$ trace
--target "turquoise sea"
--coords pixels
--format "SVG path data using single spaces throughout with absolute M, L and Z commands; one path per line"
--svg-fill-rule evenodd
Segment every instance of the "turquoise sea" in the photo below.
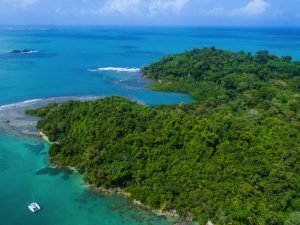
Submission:
M 172 221 L 135 207 L 122 197 L 91 194 L 78 174 L 65 170 L 52 168 L 47 161 L 47 152 L 49 144 L 36 135 L 35 125 L 36 118 L 25 116 L 23 112 L 27 108 L 36 107 L 52 102 L 74 99 L 85 100 L 114 95 L 120 95 L 147 105 L 169 104 L 193 101 L 188 96 L 178 93 L 165 93 L 148 90 L 144 86 L 151 83 L 140 75 L 139 68 L 159 59 L 165 55 L 181 52 L 189 49 L 214 46 L 218 48 L 236 51 L 242 50 L 252 52 L 267 49 L 271 54 L 293 56 L 294 60 L 300 60 L 300 28 L 246 28 L 154 27 L 39 27 L 1 26 L 0 31 L 0 217 L 0 225 L 85 225 L 147 224 L 157 225 L 172 224 Z M 38 214 L 31 214 L 26 205 L 32 201 L 32 193 L 43 208 Z M 26 53 L 10 53 L 12 50 L 31 50 Z

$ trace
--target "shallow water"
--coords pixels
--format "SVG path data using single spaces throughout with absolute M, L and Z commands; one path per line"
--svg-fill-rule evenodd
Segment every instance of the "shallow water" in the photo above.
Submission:
M 35 138 L 19 138 L 15 136 L 6 135 L 2 133 L 0 136 L 0 174 L 2 181 L 0 184 L 0 200 L 1 204 L 0 221 L 1 224 L 62 224 L 66 225 L 81 224 L 110 224 L 169 224 L 164 218 L 160 218 L 147 212 L 135 208 L 124 199 L 119 197 L 109 196 L 101 196 L 94 194 L 88 192 L 79 175 L 73 173 L 69 171 L 50 168 L 46 158 L 49 145 Z M 32 201 L 31 193 L 34 192 L 34 198 L 41 205 L 42 209 L 39 213 L 35 214 L 31 213 L 27 208 L 27 204 Z
M 134 207 L 121 197 L 101 196 L 89 193 L 83 183 L 79 175 L 68 171 L 51 168 L 47 160 L 47 152 L 49 145 L 36 135 L 35 125 L 36 118 L 24 116 L 24 109 L 38 106 L 53 102 L 74 99 L 91 99 L 114 95 L 120 95 L 142 103 L 151 105 L 187 102 L 193 101 L 184 94 L 155 92 L 143 87 L 151 82 L 141 76 L 138 69 L 166 55 L 184 51 L 189 49 L 214 46 L 219 48 L 237 51 L 241 50 L 253 52 L 267 48 L 272 54 L 283 55 L 290 55 L 299 61 L 300 43 L 300 29 L 277 29 L 205 28 L 117 27 L 0 27 L 0 185 L 0 225 L 37 224 L 50 225 L 69 224 L 92 225 L 108 224 L 112 225 L 119 224 L 171 224 L 163 217 L 158 217 L 150 213 Z M 27 208 L 27 204 L 32 201 L 31 196 L 32 191 L 43 210 L 37 214 L 32 214 Z M 12 54 L 8 52 L 16 49 L 37 51 L 29 54 Z

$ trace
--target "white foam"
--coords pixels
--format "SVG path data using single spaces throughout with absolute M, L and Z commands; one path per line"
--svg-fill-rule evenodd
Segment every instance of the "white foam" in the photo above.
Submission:
M 24 51 L 26 50 L 21 50 L 17 52 L 13 52 L 16 51 L 17 50 L 14 50 L 15 51 L 10 51 L 9 53 L 16 54 L 30 54 L 39 53 L 39 51 L 37 50 L 28 50 Z
M 109 71 L 124 72 L 135 73 L 140 71 L 140 69 L 138 68 L 131 68 L 115 67 L 102 67 L 104 68 L 90 69 L 89 70 L 90 72 L 105 71 Z
M 38 53 L 40 51 L 35 50 L 31 50 L 27 52 L 22 52 L 19 54 L 29 54 Z
M 27 100 L 22 102 L 14 103 L 6 105 L 4 105 L 0 106 L 0 111 L 7 110 L 15 108 L 25 107 L 39 102 L 44 100 L 42 99 L 33 99 L 31 100 Z
M 19 109 L 28 108 L 29 106 L 42 105 L 46 105 L 50 103 L 57 102 L 62 102 L 72 100 L 85 101 L 90 100 L 94 100 L 105 97 L 103 96 L 68 96 L 64 97 L 54 97 L 43 99 L 36 99 L 28 100 L 21 102 L 4 105 L 0 106 L 0 111 L 10 110 L 18 108 Z

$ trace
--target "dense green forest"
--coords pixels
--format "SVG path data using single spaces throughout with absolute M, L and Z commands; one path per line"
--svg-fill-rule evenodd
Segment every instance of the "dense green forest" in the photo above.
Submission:
M 28 114 L 41 117 L 37 126 L 54 142 L 49 151 L 49 157 L 52 162 L 59 165 L 76 167 L 88 183 L 104 188 L 119 187 L 130 193 L 132 199 L 136 199 L 153 208 L 167 210 L 175 209 L 181 218 L 190 218 L 202 225 L 210 220 L 215 224 L 281 224 L 285 225 L 300 224 L 300 70 L 300 63 L 292 61 L 290 57 L 276 57 L 263 50 L 254 55 L 243 52 L 234 53 L 213 48 L 198 49 L 175 55 L 165 57 L 160 61 L 143 69 L 144 76 L 156 80 L 150 87 L 157 90 L 186 92 L 197 101 L 190 104 L 167 105 L 152 107 L 142 105 L 120 97 L 110 97 L 94 101 L 82 102 L 76 101 L 54 104 L 34 110 L 27 110 Z

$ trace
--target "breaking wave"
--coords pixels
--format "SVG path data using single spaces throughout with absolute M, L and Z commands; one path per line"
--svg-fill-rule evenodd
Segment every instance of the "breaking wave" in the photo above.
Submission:
M 135 73 L 140 71 L 140 69 L 138 68 L 131 68 L 115 67 L 102 67 L 104 68 L 90 69 L 88 70 L 91 72 L 106 71 L 110 72 L 108 71 L 122 72 Z
M 39 53 L 39 51 L 37 50 L 14 50 L 9 53 L 14 54 L 28 54 Z
M 42 99 L 36 99 L 28 100 L 16 103 L 9 104 L 0 106 L 0 111 L 15 109 L 25 109 L 29 107 L 33 107 L 46 105 L 50 103 L 58 102 L 62 102 L 72 100 L 77 100 L 82 101 L 93 100 L 105 97 L 103 96 L 68 96 L 64 97 L 54 97 Z
M 100 99 L 106 96 L 68 96 L 66 97 L 54 97 L 43 99 L 36 99 L 28 100 L 21 102 L 10 104 L 0 106 L 0 131 L 3 130 L 9 133 L 14 132 L 12 133 L 22 135 L 37 136 L 36 127 L 37 118 L 29 116 L 24 113 L 26 109 L 32 108 L 36 108 L 47 105 L 50 103 L 56 103 L 68 101 L 73 100 L 84 101 Z
M 28 54 L 39 53 L 39 51 L 37 50 L 31 50 L 27 52 L 23 52 L 20 54 Z
M 43 99 L 32 99 L 34 100 L 29 100 L 17 103 L 9 104 L 0 106 L 0 111 L 8 110 L 16 108 L 22 108 L 27 106 L 34 105 L 36 103 L 43 101 Z

